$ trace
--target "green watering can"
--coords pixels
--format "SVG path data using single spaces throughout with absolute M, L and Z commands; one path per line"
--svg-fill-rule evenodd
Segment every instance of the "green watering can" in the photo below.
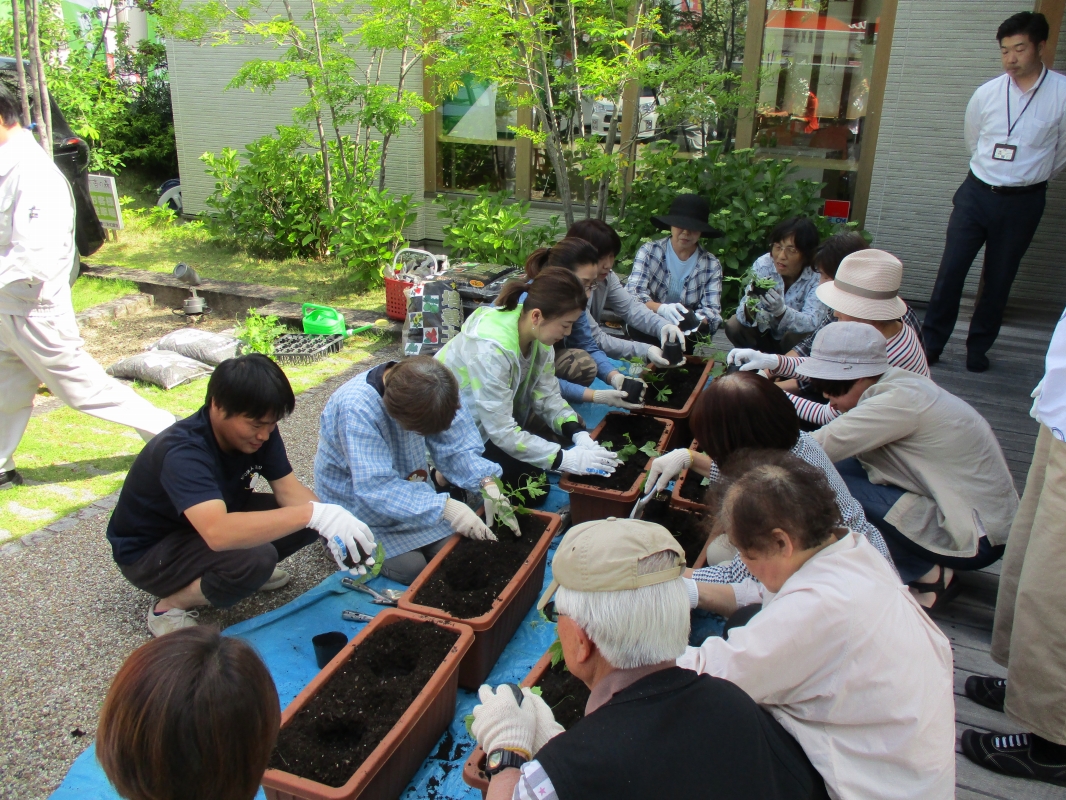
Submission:
M 342 314 L 332 307 L 308 303 L 302 303 L 303 332 L 307 334 L 328 335 L 340 334 L 346 336 L 363 332 L 377 326 L 387 327 L 387 320 L 378 320 L 373 324 L 364 325 L 354 329 L 347 329 L 345 320 Z

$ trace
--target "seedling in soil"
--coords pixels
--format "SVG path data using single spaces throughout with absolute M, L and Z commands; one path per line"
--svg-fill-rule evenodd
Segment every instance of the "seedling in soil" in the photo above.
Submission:
M 656 458 L 659 454 L 654 441 L 648 441 L 639 448 L 633 443 L 630 434 L 626 433 L 623 436 L 627 444 L 614 453 L 622 463 L 626 463 L 630 457 L 639 452 L 643 453 L 650 458 Z M 609 450 L 613 448 L 613 442 L 604 442 L 600 444 L 605 448 Z
M 543 496 L 548 492 L 548 479 L 545 473 L 535 478 L 527 476 L 523 482 L 516 486 L 512 487 L 506 485 L 498 478 L 494 479 L 501 492 L 510 502 L 515 513 L 528 514 L 532 512 L 523 503 L 527 498 L 531 501 Z

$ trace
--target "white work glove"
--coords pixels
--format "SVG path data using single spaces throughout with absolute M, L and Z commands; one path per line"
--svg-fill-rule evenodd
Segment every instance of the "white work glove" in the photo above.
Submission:
M 579 448 L 591 450 L 603 449 L 590 435 L 587 431 L 580 431 L 572 436 L 572 443 Z
M 784 294 L 778 288 L 768 290 L 759 302 L 759 306 L 775 318 L 783 315 L 786 307 L 785 303 Z
M 562 460 L 559 468 L 561 472 L 580 475 L 592 475 L 609 476 L 614 472 L 619 462 L 616 455 L 603 447 L 593 450 L 576 447 L 569 450 L 562 451 Z
M 648 346 L 647 359 L 656 366 L 663 368 L 669 368 L 671 365 L 664 355 L 661 349 L 655 346 Z
M 564 727 L 556 721 L 550 707 L 542 697 L 534 693 L 527 687 L 521 687 L 524 698 L 522 706 L 532 705 L 536 718 L 536 731 L 532 746 L 532 757 L 552 738 L 565 731 Z
M 629 409 L 640 409 L 644 404 L 636 404 L 630 403 L 625 400 L 626 392 L 612 389 L 613 390 L 594 390 L 593 395 L 592 402 L 595 403 L 608 405 L 614 407 Z
M 696 609 L 698 606 L 699 598 L 697 582 L 691 578 L 686 577 L 682 577 L 688 595 L 689 601 L 690 609 Z
M 531 759 L 534 751 L 533 746 L 537 731 L 537 715 L 535 705 L 528 703 L 524 696 L 520 706 L 510 686 L 500 685 L 494 692 L 491 686 L 484 684 L 479 689 L 478 693 L 481 704 L 474 706 L 471 732 L 486 754 L 501 749 L 517 751 Z
M 686 342 L 685 335 L 677 325 L 673 324 L 664 325 L 660 332 L 660 341 L 661 347 L 665 347 L 668 341 L 677 340 L 684 349 Z
M 676 326 L 683 318 L 688 309 L 682 303 L 662 303 L 655 312 L 672 325 Z
M 372 566 L 375 562 L 373 555 L 376 545 L 372 531 L 362 522 L 341 506 L 335 504 L 312 502 L 313 511 L 308 527 L 317 531 L 324 539 L 339 569 L 348 571 L 354 575 L 366 575 L 366 566 Z M 344 562 L 349 558 L 355 565 L 350 567 Z
M 665 490 L 670 481 L 675 479 L 682 471 L 692 463 L 691 452 L 687 449 L 676 449 L 652 460 L 650 465 L 647 480 L 644 486 L 654 486 L 654 493 Z
M 453 531 L 467 538 L 475 540 L 482 540 L 497 541 L 497 538 L 490 529 L 466 504 L 450 498 L 446 500 L 443 514 L 444 518 L 449 524 Z
M 521 532 L 513 509 L 508 498 L 504 496 L 496 482 L 493 480 L 482 483 L 481 492 L 485 505 L 485 519 L 490 523 L 496 521 L 510 528 L 517 537 L 521 537 Z
M 778 355 L 763 353 L 757 350 L 746 348 L 733 348 L 727 356 L 727 365 L 736 365 L 742 371 L 774 370 L 779 366 L 780 362 Z
M 1033 399 L 1033 403 L 1029 413 L 1033 419 L 1038 419 L 1037 414 L 1037 407 L 1041 397 L 1044 380 L 1043 377 L 1033 390 L 1030 397 Z

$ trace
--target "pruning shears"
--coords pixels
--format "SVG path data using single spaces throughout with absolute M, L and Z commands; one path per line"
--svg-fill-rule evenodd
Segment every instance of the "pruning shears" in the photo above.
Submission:
M 371 602 L 379 605 L 396 606 L 399 592 L 395 598 L 391 594 L 387 595 L 378 592 L 366 585 L 358 582 L 350 578 L 342 578 L 341 583 L 343 587 L 353 590 L 368 594 L 372 598 Z

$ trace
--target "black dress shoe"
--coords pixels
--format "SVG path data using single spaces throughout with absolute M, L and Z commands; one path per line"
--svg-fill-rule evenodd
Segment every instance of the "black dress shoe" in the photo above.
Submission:
M 979 373 L 989 370 L 990 364 L 987 356 L 983 354 L 974 355 L 968 354 L 966 361 L 966 367 L 968 371 Z
M 968 677 L 965 683 L 965 695 L 976 703 L 996 711 L 1003 712 L 1005 699 L 1006 680 L 999 678 L 973 675 Z
M 962 732 L 961 743 L 964 754 L 973 762 L 990 770 L 1008 775 L 1038 780 L 1066 787 L 1066 763 L 1056 764 L 1047 764 L 1036 761 L 1031 754 L 1030 745 L 1030 735 L 1025 733 L 1014 734 L 988 733 L 983 734 L 970 728 Z
M 10 471 L 0 472 L 0 490 L 8 489 L 14 486 L 20 486 L 24 485 L 24 480 L 20 473 L 16 470 L 8 470 Z

